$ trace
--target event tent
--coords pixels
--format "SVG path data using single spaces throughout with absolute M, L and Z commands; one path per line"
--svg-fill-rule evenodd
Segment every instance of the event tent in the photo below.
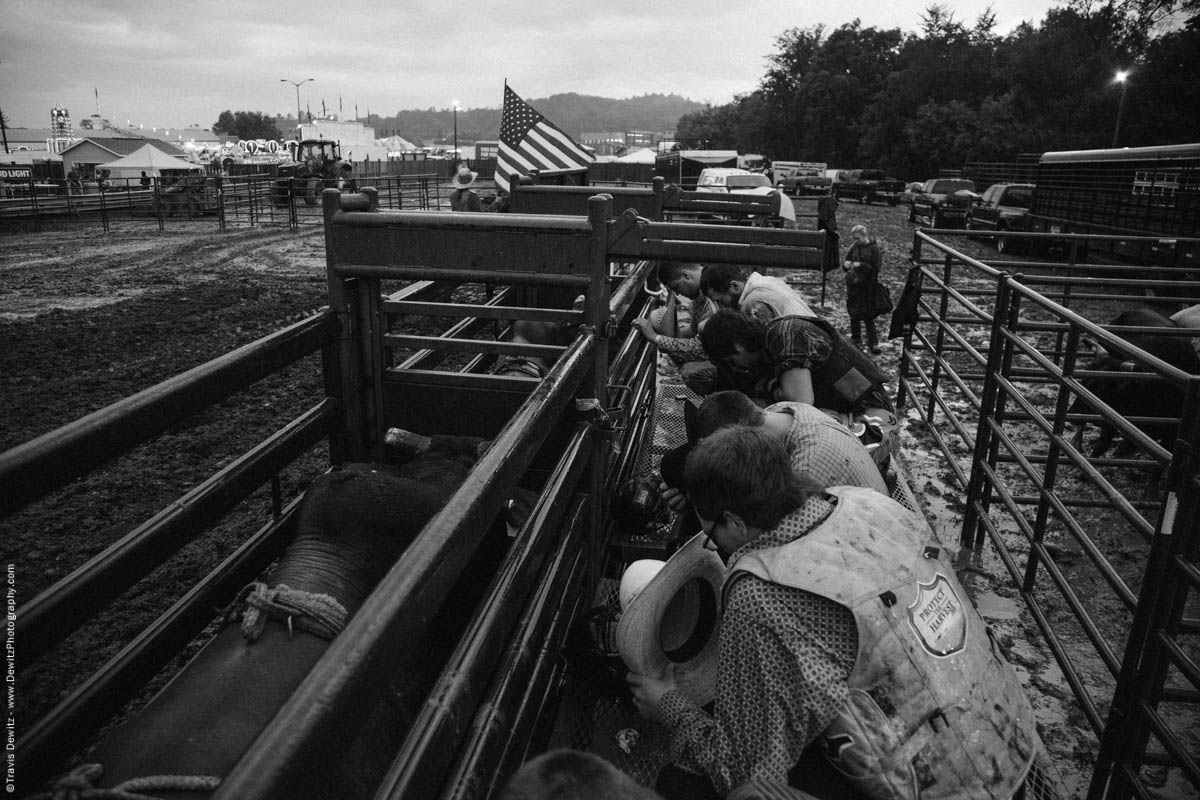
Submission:
M 616 162 L 623 163 L 642 163 L 651 164 L 655 163 L 656 155 L 654 150 L 650 148 L 642 148 L 626 154 L 615 159 Z
M 115 179 L 140 177 L 142 170 L 152 177 L 160 177 L 166 174 L 203 171 L 203 167 L 169 155 L 150 145 L 146 144 L 128 155 L 99 166 L 110 171 L 110 177 Z

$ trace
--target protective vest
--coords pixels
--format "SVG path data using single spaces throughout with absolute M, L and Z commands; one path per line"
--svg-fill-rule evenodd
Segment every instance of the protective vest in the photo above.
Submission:
M 839 411 L 856 411 L 877 395 L 882 396 L 884 408 L 888 406 L 885 393 L 879 391 L 888 378 L 869 357 L 838 333 L 830 323 L 814 316 L 791 315 L 820 329 L 831 341 L 831 352 L 826 362 L 813 376 L 814 405 L 823 408 L 832 408 Z M 772 338 L 772 327 L 790 317 L 780 317 L 768 325 L 766 338 L 769 348 Z
M 785 545 L 751 553 L 730 566 L 725 587 L 741 572 L 828 598 L 852 610 L 858 629 L 858 654 L 849 678 L 849 701 L 822 735 L 828 759 L 866 794 L 879 800 L 939 800 L 953 798 L 1010 799 L 1030 769 L 1038 742 L 1032 708 L 1011 666 L 1004 660 L 989 632 L 920 518 L 882 494 L 861 488 L 838 487 L 827 490 L 837 497 L 837 506 L 827 519 L 806 535 Z
M 816 316 L 801 296 L 783 280 L 773 276 L 766 276 L 753 271 L 745 281 L 742 292 L 738 299 L 738 308 L 747 311 L 752 305 L 761 304 L 771 309 L 773 317 L 796 315 L 808 318 Z

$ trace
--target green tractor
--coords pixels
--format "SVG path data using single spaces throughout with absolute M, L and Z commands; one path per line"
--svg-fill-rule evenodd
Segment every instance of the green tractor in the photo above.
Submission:
M 293 153 L 294 164 L 281 166 L 272 188 L 272 202 L 277 206 L 286 207 L 293 201 L 293 193 L 303 198 L 306 204 L 311 206 L 319 204 L 322 191 L 326 188 L 353 189 L 351 178 L 352 164 L 341 159 L 339 143 L 325 140 L 305 140 L 297 144 Z

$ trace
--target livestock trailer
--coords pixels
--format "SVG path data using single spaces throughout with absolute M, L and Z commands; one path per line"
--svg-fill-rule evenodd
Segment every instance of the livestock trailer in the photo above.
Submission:
M 1053 152 L 1044 153 L 1037 163 L 1034 194 L 1028 217 L 1027 230 L 1035 233 L 1100 235 L 1114 238 L 1092 240 L 1087 247 L 1135 263 L 1196 268 L 1200 263 L 1200 252 L 1194 244 L 1176 243 L 1175 238 L 1200 238 L 1200 143 L 1165 146 Z M 1158 242 L 1125 241 L 1120 237 L 1160 237 Z

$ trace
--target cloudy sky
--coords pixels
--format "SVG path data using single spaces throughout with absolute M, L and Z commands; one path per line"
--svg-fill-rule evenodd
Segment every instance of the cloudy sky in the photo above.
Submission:
M 280 80 L 316 79 L 300 87 L 300 102 L 319 113 L 322 100 L 330 111 L 389 114 L 407 108 L 501 107 L 504 79 L 527 100 L 567 91 L 616 98 L 664 92 L 718 105 L 755 88 L 780 32 L 822 24 L 831 29 L 859 18 L 864 26 L 915 31 L 930 0 L 591 0 L 582 3 L 559 0 L 380 0 L 374 3 L 282 0 L 270 4 L 251 0 L 0 0 L 0 108 L 13 127 L 48 127 L 50 107 L 61 103 L 76 121 L 97 111 L 116 124 L 151 127 L 211 126 L 223 109 L 296 113 L 296 88 Z M 994 5 L 999 33 L 1008 32 L 1022 21 L 1039 22 L 1059 0 L 945 0 L 957 19 L 969 24 Z

